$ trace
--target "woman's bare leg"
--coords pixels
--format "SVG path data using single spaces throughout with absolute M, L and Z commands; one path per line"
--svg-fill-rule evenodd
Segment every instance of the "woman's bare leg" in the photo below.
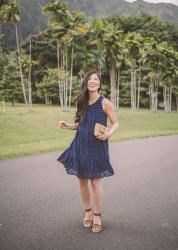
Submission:
M 94 179 L 92 180 L 91 181 L 92 192 L 93 200 L 93 212 L 96 213 L 101 213 L 102 211 L 102 207 L 103 191 L 103 186 L 101 180 L 102 179 Z M 101 224 L 101 218 L 98 216 L 94 216 L 94 223 L 99 224 Z
M 91 204 L 91 198 L 88 184 L 89 180 L 85 178 L 78 178 L 79 180 L 80 192 L 84 207 L 84 209 L 88 209 L 92 207 Z M 84 220 L 91 219 L 92 219 L 92 211 L 88 211 L 90 212 L 85 212 L 85 215 Z

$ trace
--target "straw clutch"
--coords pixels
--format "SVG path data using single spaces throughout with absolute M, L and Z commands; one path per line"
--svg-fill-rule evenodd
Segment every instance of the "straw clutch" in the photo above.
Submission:
M 104 133 L 108 131 L 110 131 L 108 130 L 110 129 L 105 126 L 99 123 L 96 123 L 95 126 L 94 130 L 94 134 L 97 138 L 98 137 Z

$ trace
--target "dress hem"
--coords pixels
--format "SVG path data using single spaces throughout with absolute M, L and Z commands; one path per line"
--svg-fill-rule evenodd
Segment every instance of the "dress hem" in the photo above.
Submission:
M 103 174 L 101 176 L 91 177 L 86 176 L 82 176 L 76 173 L 78 172 L 75 170 L 72 171 L 68 169 L 64 163 L 58 160 L 57 161 L 59 162 L 63 165 L 65 169 L 67 174 L 70 175 L 71 175 L 75 176 L 79 178 L 92 180 L 93 179 L 98 179 L 112 176 L 114 175 L 114 171 L 113 173 L 110 172 L 108 171 L 107 173 L 109 172 L 110 173 L 108 174 L 104 174 L 104 171 L 103 173 L 102 171 Z

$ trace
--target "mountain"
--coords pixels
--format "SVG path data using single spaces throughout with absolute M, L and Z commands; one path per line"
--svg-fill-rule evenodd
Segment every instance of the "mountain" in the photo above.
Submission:
M 82 0 L 68 0 L 69 5 L 74 9 L 83 11 L 92 16 L 97 16 L 120 15 L 137 15 L 142 11 L 143 11 L 151 15 L 158 16 L 162 18 L 167 20 L 176 22 L 178 25 L 178 6 L 177 6 L 173 4 L 165 3 L 156 3 L 158 4 L 150 3 L 146 2 L 142 0 L 138 0 L 134 2 L 128 2 L 124 0 L 109 0 L 111 1 L 103 0 L 92 0 L 88 1 Z
M 173 4 L 163 3 L 159 3 L 157 4 L 145 2 L 142 0 L 138 0 L 131 3 L 124 0 L 109 0 L 111 1 L 105 0 L 67 0 L 70 8 L 74 10 L 81 11 L 85 12 L 88 16 L 100 16 L 123 15 L 136 15 L 143 11 L 151 15 L 154 15 L 170 21 L 174 21 L 178 25 L 178 6 Z M 20 6 L 21 14 L 21 20 L 19 24 L 19 29 L 22 40 L 30 34 L 38 33 L 42 29 L 44 29 L 47 25 L 47 17 L 42 14 L 41 6 L 45 5 L 45 4 L 49 3 L 49 0 L 17 0 Z M 16 45 L 15 44 L 14 34 L 13 30 L 12 25 L 6 24 L 2 26 L 2 30 L 5 34 L 6 42 L 12 46 Z

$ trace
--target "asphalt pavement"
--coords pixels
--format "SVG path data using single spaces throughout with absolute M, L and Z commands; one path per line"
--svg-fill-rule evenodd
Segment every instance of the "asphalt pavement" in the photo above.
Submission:
M 76 176 L 67 175 L 63 166 L 59 164 L 56 160 L 60 152 L 47 153 L 8 160 L 4 160 L 0 161 L 0 250 L 102 250 L 178 250 L 178 135 L 170 136 L 139 139 L 118 142 L 110 144 L 110 156 L 115 175 L 103 179 L 104 193 L 102 216 L 103 231 L 99 233 L 93 233 L 91 229 L 87 229 L 82 226 L 82 221 L 84 214 L 83 208 L 79 192 L 79 185 Z

